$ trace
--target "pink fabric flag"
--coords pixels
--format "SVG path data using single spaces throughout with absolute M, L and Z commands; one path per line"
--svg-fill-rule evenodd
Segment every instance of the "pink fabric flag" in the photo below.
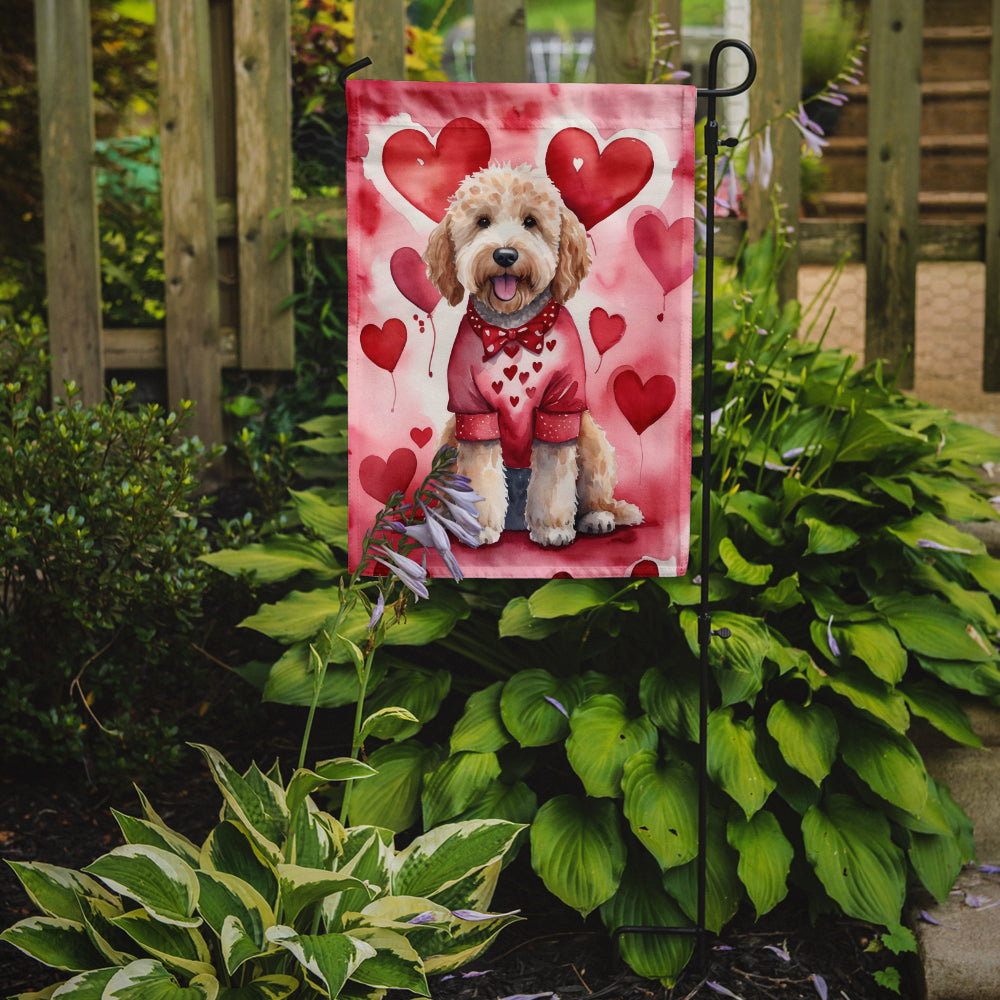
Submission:
M 471 478 L 481 528 L 478 548 L 456 543 L 452 548 L 465 575 L 494 578 L 683 575 L 687 567 L 691 478 L 691 320 L 694 216 L 694 88 L 675 86 L 408 83 L 350 80 L 348 86 L 350 564 L 357 567 L 363 536 L 392 490 L 410 491 L 421 482 L 442 442 L 458 447 L 458 470 Z M 428 560 L 430 575 L 444 575 L 443 565 L 433 551 Z

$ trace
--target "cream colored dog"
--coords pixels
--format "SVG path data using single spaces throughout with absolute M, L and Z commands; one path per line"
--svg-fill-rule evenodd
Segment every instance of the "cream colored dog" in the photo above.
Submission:
M 563 202 L 558 190 L 542 170 L 525 165 L 488 167 L 466 178 L 455 193 L 445 217 L 432 233 L 424 257 L 429 279 L 453 307 L 468 293 L 470 299 L 448 363 L 449 409 L 456 415 L 445 430 L 445 441 L 458 445 L 457 469 L 485 499 L 478 504 L 481 544 L 496 543 L 505 527 L 526 526 L 535 544 L 561 547 L 573 541 L 576 531 L 599 535 L 643 520 L 637 506 L 613 499 L 617 476 L 613 449 L 586 407 L 583 351 L 578 332 L 564 304 L 577 292 L 591 265 L 585 228 Z M 527 478 L 523 512 L 518 489 L 507 485 Z

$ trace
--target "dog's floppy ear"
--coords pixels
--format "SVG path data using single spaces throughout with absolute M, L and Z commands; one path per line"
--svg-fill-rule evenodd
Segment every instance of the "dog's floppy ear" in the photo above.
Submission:
M 459 305 L 464 296 L 464 290 L 458 279 L 454 258 L 454 250 L 449 233 L 449 217 L 447 214 L 431 233 L 423 259 L 428 264 L 427 273 L 429 279 L 451 306 Z
M 589 272 L 591 263 L 585 228 L 571 211 L 563 207 L 561 214 L 561 226 L 559 250 L 556 272 L 552 282 L 552 296 L 558 303 L 565 303 L 574 295 Z

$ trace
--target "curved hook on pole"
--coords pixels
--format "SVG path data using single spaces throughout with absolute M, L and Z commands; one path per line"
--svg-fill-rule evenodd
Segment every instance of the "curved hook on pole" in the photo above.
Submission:
M 344 90 L 348 77 L 372 64 L 372 59 L 366 56 L 361 59 L 342 68 L 338 74 L 337 79 L 338 85 Z
M 757 73 L 757 65 L 755 55 L 749 44 L 741 40 L 735 39 L 722 39 L 713 47 L 709 60 L 709 88 L 699 88 L 697 92 L 699 97 L 712 98 L 735 96 L 748 90 L 754 81 Z M 743 52 L 746 58 L 748 65 L 747 75 L 743 82 L 733 88 L 717 88 L 718 62 L 722 52 L 728 48 L 736 48 Z

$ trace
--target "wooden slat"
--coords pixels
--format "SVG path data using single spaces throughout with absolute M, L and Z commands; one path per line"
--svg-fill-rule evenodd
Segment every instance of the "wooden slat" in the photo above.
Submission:
M 165 330 L 161 328 L 110 328 L 102 331 L 102 338 L 106 369 L 110 371 L 119 370 L 163 370 L 166 365 Z M 235 367 L 239 365 L 236 332 L 234 328 L 221 327 L 220 332 L 220 359 L 224 367 Z
M 206 0 L 160 0 L 157 6 L 157 58 L 159 70 L 160 125 L 166 292 L 166 354 L 169 404 L 188 398 L 198 404 L 191 430 L 206 442 L 219 443 L 223 437 L 220 380 L 218 263 L 215 218 L 215 181 L 208 6 Z
M 781 206 L 780 217 L 782 227 L 795 229 L 798 224 L 798 208 L 800 201 L 800 182 L 799 165 L 802 137 L 795 125 L 782 115 L 799 103 L 801 92 L 801 62 L 802 6 L 800 0 L 760 0 L 751 6 L 751 41 L 760 71 L 749 93 L 751 134 L 773 120 L 771 135 L 774 167 L 767 188 L 762 187 L 759 176 L 748 191 L 746 200 L 751 238 L 756 239 L 764 234 L 774 219 L 774 204 Z M 783 302 L 797 297 L 798 245 L 793 244 L 777 277 L 779 296 Z
M 360 59 L 366 56 L 372 60 L 372 65 L 354 75 L 358 78 L 365 78 L 387 80 L 402 80 L 406 78 L 405 59 L 405 0 L 365 0 L 355 4 L 355 58 Z
M 244 369 L 293 369 L 295 364 L 293 311 L 283 305 L 293 292 L 293 276 L 288 214 L 284 210 L 290 205 L 292 164 L 291 143 L 290 8 L 287 0 L 244 0 L 234 5 L 233 25 L 236 102 L 237 198 L 240 302 L 239 325 L 240 363 Z
M 525 9 L 525 0 L 474 0 L 475 78 L 477 82 L 523 82 L 527 80 L 527 39 Z
M 88 0 L 35 0 L 42 167 L 44 184 L 44 221 L 52 391 L 56 395 L 63 395 L 63 381 L 75 381 L 81 390 L 80 399 L 86 404 L 98 403 L 103 397 L 103 364 L 100 331 L 101 316 L 99 255 L 94 160 L 91 41 Z
M 985 316 L 983 366 L 983 389 L 990 392 L 1000 391 L 1000 0 L 993 0 L 992 18 L 991 69 L 989 124 L 989 138 L 985 256 L 986 262 Z
M 900 371 L 900 388 L 912 388 L 915 368 L 916 275 L 918 232 L 919 150 L 921 107 L 920 77 L 921 67 L 923 4 L 907 0 L 872 0 L 870 15 L 870 38 L 869 65 L 870 83 L 867 168 L 866 259 L 867 268 L 865 360 L 886 359 L 891 369 Z
M 594 57 L 597 83 L 642 83 L 646 81 L 649 62 L 650 0 L 595 0 L 595 48 Z

